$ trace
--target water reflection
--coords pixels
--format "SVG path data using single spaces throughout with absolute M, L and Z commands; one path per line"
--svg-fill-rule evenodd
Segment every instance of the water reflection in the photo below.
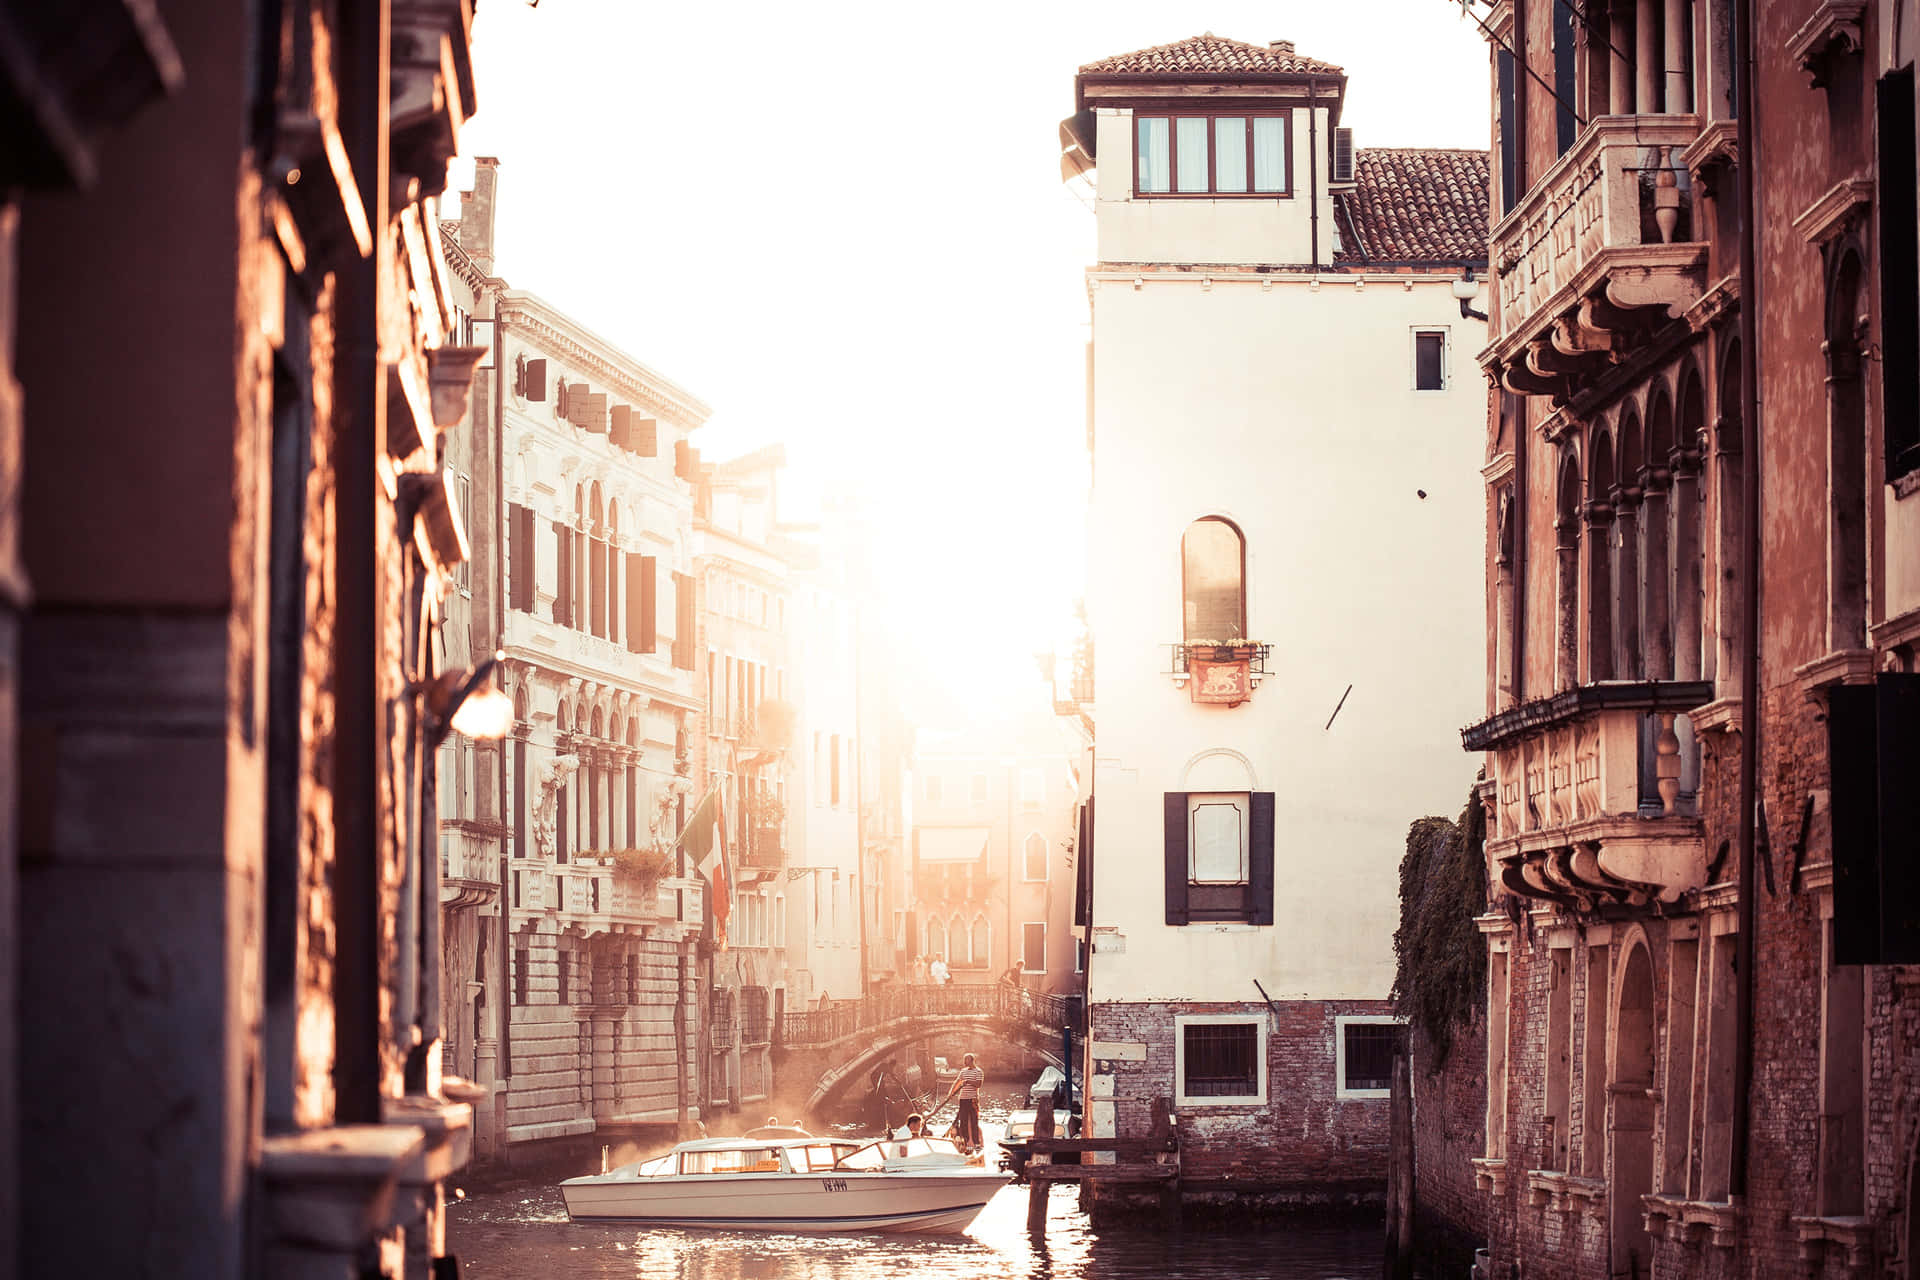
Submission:
M 974 1280 L 1212 1280 L 1255 1275 L 1284 1280 L 1352 1280 L 1381 1274 L 1381 1238 L 1378 1226 L 1300 1222 L 1227 1231 L 1212 1227 L 1173 1233 L 1128 1226 L 1093 1228 L 1078 1208 L 1077 1189 L 1063 1185 L 1052 1190 L 1045 1238 L 1031 1236 L 1026 1229 L 1027 1190 L 1009 1186 L 991 1201 L 964 1236 L 770 1234 L 571 1223 L 556 1187 L 543 1185 L 472 1195 L 450 1207 L 449 1243 L 464 1276 L 580 1280 L 879 1280 L 886 1277 Z M 987 1112 L 1004 1114 L 1007 1099 Z

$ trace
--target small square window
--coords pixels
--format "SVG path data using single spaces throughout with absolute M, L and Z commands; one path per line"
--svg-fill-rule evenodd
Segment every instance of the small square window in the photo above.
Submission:
M 1421 391 L 1441 391 L 1446 389 L 1446 357 L 1447 335 L 1445 329 L 1414 332 L 1414 389 Z
M 1400 1025 L 1395 1018 L 1360 1016 L 1337 1018 L 1338 1074 L 1338 1096 L 1348 1098 L 1384 1098 L 1390 1094 L 1394 1052 L 1400 1037 Z
M 1225 1015 L 1198 1015 L 1175 1017 L 1176 1106 L 1265 1104 L 1267 1096 L 1265 1062 L 1266 1026 L 1263 1018 Z

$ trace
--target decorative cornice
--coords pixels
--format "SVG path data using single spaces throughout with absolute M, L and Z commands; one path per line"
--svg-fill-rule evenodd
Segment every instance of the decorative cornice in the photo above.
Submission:
M 476 292 L 483 291 L 491 278 L 475 264 L 460 243 L 455 229 L 460 224 L 443 222 L 437 226 L 443 250 L 442 256 L 447 266 Z
M 1693 333 L 1700 333 L 1725 314 L 1737 307 L 1739 296 L 1739 282 L 1737 273 L 1729 273 L 1710 286 L 1698 302 L 1686 312 L 1684 319 Z
M 1873 198 L 1874 184 L 1872 179 L 1856 175 L 1838 182 L 1793 219 L 1792 225 L 1809 244 L 1824 244 L 1844 232 L 1855 217 L 1863 217 Z
M 541 349 L 563 358 L 638 403 L 690 430 L 704 424 L 712 414 L 712 408 L 613 348 L 597 349 L 584 338 L 561 327 L 572 323 L 536 299 L 523 295 L 504 297 L 497 303 L 496 320 L 533 338 Z

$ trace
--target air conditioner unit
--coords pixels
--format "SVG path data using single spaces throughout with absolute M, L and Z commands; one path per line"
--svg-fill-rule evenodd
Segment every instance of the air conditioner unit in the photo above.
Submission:
M 1333 130 L 1333 136 L 1330 181 L 1337 184 L 1355 182 L 1355 151 L 1353 143 L 1353 130 L 1349 127 L 1338 127 Z

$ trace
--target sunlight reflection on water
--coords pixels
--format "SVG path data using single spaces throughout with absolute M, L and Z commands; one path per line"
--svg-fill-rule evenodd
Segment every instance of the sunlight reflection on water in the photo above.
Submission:
M 572 1223 L 555 1186 L 478 1193 L 449 1205 L 449 1248 L 460 1260 L 462 1277 L 545 1280 L 874 1280 L 889 1277 L 928 1277 L 934 1280 L 1213 1280 L 1256 1275 L 1284 1280 L 1369 1280 L 1382 1271 L 1382 1238 L 1379 1226 L 1304 1221 L 1224 1230 L 1208 1226 L 1170 1234 L 1142 1227 L 1093 1227 L 1078 1208 L 1077 1189 L 1064 1185 L 1053 1190 L 1044 1242 L 1026 1231 L 1027 1188 L 1010 1186 L 998 1193 L 963 1236 L 819 1235 L 711 1231 Z M 1004 1104 L 988 1109 L 989 1122 L 1004 1117 Z

